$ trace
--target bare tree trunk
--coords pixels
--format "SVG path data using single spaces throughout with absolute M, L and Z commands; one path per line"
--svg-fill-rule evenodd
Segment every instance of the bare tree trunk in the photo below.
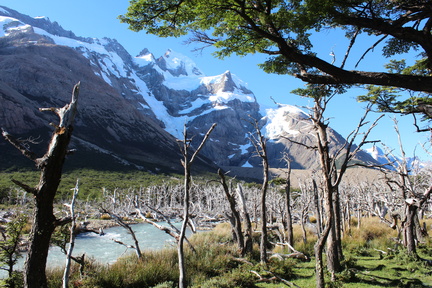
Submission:
M 261 191 L 261 227 L 262 233 L 261 231 L 260 252 L 260 262 L 263 263 L 267 263 L 268 260 L 267 255 L 267 246 L 268 242 L 267 237 L 267 218 L 266 199 L 268 183 L 268 164 L 266 155 L 265 153 L 265 157 L 261 158 L 263 159 L 263 183 Z
M 419 257 L 417 255 L 416 247 L 416 243 L 415 218 L 417 215 L 417 207 L 414 205 L 408 205 L 407 203 L 406 207 L 405 218 L 403 222 L 402 221 L 403 233 L 404 237 L 403 238 L 403 243 L 407 250 L 407 253 L 415 257 Z
M 260 263 L 267 263 L 267 246 L 268 242 L 267 235 L 267 212 L 266 201 L 268 185 L 269 177 L 269 168 L 267 155 L 265 138 L 262 135 L 257 120 L 250 124 L 252 124 L 255 129 L 256 136 L 251 134 L 250 138 L 251 142 L 254 147 L 257 154 L 262 160 L 263 172 L 263 181 L 261 191 L 261 197 L 260 201 L 261 211 L 261 230 L 260 253 Z
M 71 261 L 72 257 L 72 253 L 74 248 L 76 233 L 76 219 L 74 210 L 75 202 L 77 196 L 79 192 L 79 179 L 77 179 L 76 185 L 73 191 L 74 191 L 71 203 L 69 207 L 72 221 L 70 229 L 70 237 L 69 246 L 66 257 L 66 261 L 62 283 L 63 281 L 62 287 L 64 288 L 68 288 L 69 286 L 69 278 Z
M 327 220 L 326 226 L 323 231 L 320 235 L 317 241 L 314 246 L 314 250 L 316 261 L 316 287 L 319 288 L 325 288 L 324 270 L 323 253 L 324 246 L 328 236 L 331 229 L 331 227 L 330 222 L 334 220 L 331 219 L 333 215 L 329 214 L 329 218 Z
M 240 214 L 237 210 L 236 205 L 236 201 L 234 195 L 230 193 L 230 191 L 227 184 L 226 183 L 225 177 L 221 170 L 219 168 L 218 173 L 218 174 L 221 180 L 221 183 L 223 187 L 226 197 L 229 203 L 232 215 L 232 217 L 230 217 L 230 221 L 232 225 L 232 230 L 234 231 L 235 241 L 236 241 L 242 256 L 244 256 L 246 252 L 245 250 L 245 246 L 244 239 L 242 231 L 242 225 L 241 221 Z
M 285 197 L 286 219 L 286 242 L 293 246 L 294 241 L 293 230 L 292 220 L 291 201 L 291 167 L 290 162 L 287 158 L 286 162 L 288 167 L 287 168 L 286 178 L 285 191 Z
M 249 215 L 247 211 L 245 198 L 240 184 L 238 184 L 237 187 L 237 192 L 238 198 L 240 202 L 240 205 L 243 217 L 243 221 L 245 222 L 246 228 L 244 232 L 244 244 L 245 254 L 251 253 L 253 248 L 252 237 L 252 226 L 251 221 Z
M 318 187 L 317 188 L 316 180 L 314 179 L 312 179 L 313 186 L 314 200 L 316 213 L 317 225 L 317 234 L 319 235 L 321 234 L 323 229 L 322 224 L 321 207 L 320 203 Z
M 73 123 L 77 110 L 77 103 L 79 91 L 79 82 L 73 89 L 71 102 L 62 108 L 45 108 L 39 110 L 53 112 L 59 117 L 60 121 L 53 134 L 47 152 L 43 157 L 39 158 L 16 140 L 11 137 L 7 132 L 3 131 L 2 133 L 4 137 L 27 157 L 35 162 L 37 167 L 41 170 L 40 179 L 38 185 L 34 188 L 30 187 L 25 184 L 15 180 L 11 180 L 26 191 L 34 195 L 35 203 L 33 222 L 29 238 L 30 243 L 27 257 L 24 267 L 25 272 L 24 281 L 24 287 L 29 288 L 43 288 L 47 287 L 47 282 L 45 270 L 51 236 L 56 226 L 63 224 L 70 221 L 70 219 L 56 219 L 53 213 L 53 202 L 61 179 L 63 164 L 68 151 L 68 147 L 71 137 L 73 129 Z
M 329 201 L 332 201 L 332 205 L 328 207 L 333 215 L 331 225 L 331 229 L 327 241 L 327 267 L 332 274 L 342 271 L 341 260 L 343 259 L 341 238 L 340 227 L 340 210 L 338 210 L 339 205 L 337 203 L 339 202 L 334 198 L 338 198 L 338 190 L 336 186 L 331 189 L 332 199 Z
M 192 139 L 188 139 L 188 137 L 185 125 L 184 130 L 184 134 L 183 147 L 181 147 L 181 151 L 183 156 L 182 164 L 184 168 L 184 180 L 183 215 L 183 221 L 178 242 L 178 246 L 177 249 L 178 253 L 179 273 L 179 287 L 183 288 L 187 287 L 186 274 L 186 269 L 184 253 L 184 241 L 186 237 L 186 230 L 189 220 L 190 193 L 191 181 L 191 166 L 213 130 L 217 126 L 214 123 L 207 132 L 204 137 L 201 143 L 189 159 L 189 150 Z

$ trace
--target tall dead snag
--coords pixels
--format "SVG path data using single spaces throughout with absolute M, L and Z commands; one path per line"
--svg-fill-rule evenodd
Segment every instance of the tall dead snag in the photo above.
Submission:
M 253 249 L 252 236 L 252 225 L 249 214 L 246 207 L 246 202 L 242 188 L 241 184 L 237 184 L 237 189 L 236 189 L 240 206 L 243 219 L 244 224 L 245 222 L 244 241 L 244 249 L 246 254 L 251 253 Z
M 182 288 L 187 287 L 186 276 L 186 272 L 184 256 L 184 242 L 186 235 L 186 228 L 188 224 L 189 220 L 189 212 L 191 180 L 191 167 L 201 149 L 202 149 L 205 143 L 208 139 L 211 133 L 216 126 L 215 122 L 210 128 L 205 135 L 203 139 L 198 147 L 190 157 L 189 155 L 192 139 L 188 138 L 186 127 L 185 125 L 183 134 L 185 139 L 176 141 L 181 142 L 180 148 L 183 158 L 181 161 L 182 165 L 184 168 L 184 186 L 183 209 L 183 221 L 182 226 L 180 231 L 180 235 L 178 243 L 178 250 L 179 272 L 179 287 Z
M 317 287 L 324 287 L 323 259 L 322 253 L 327 242 L 326 256 L 327 262 L 327 267 L 332 277 L 332 281 L 335 277 L 335 273 L 341 272 L 342 268 L 341 262 L 343 259 L 343 255 L 341 237 L 342 232 L 341 229 L 340 194 L 339 187 L 342 179 L 348 167 L 353 165 L 352 161 L 356 155 L 364 144 L 378 142 L 376 141 L 366 141 L 372 128 L 376 126 L 378 121 L 383 115 L 373 122 L 366 132 L 360 133 L 360 130 L 370 123 L 365 119 L 370 111 L 370 105 L 366 110 L 364 116 L 360 119 L 359 123 L 352 133 L 347 138 L 346 142 L 332 150 L 331 147 L 331 140 L 328 133 L 328 128 L 329 122 L 324 115 L 327 106 L 330 100 L 337 94 L 344 92 L 343 87 L 327 85 L 310 85 L 305 89 L 297 89 L 293 92 L 298 95 L 311 98 L 314 102 L 314 107 L 310 109 L 310 119 L 313 127 L 311 131 L 315 136 L 316 140 L 315 146 L 311 146 L 288 139 L 288 140 L 318 152 L 320 167 L 322 178 L 322 185 L 324 202 L 325 218 L 324 228 L 317 241 L 314 248 L 316 260 L 316 271 Z M 357 147 L 354 143 L 360 134 L 364 134 Z
M 219 168 L 218 173 L 220 178 L 220 182 L 223 187 L 225 194 L 230 206 L 231 213 L 228 217 L 232 226 L 233 234 L 233 239 L 237 244 L 241 254 L 243 256 L 246 254 L 244 238 L 242 231 L 242 224 L 240 214 L 236 207 L 237 205 L 235 195 L 231 193 L 225 179 L 225 176 Z
M 39 111 L 50 111 L 55 113 L 59 118 L 59 123 L 55 128 L 46 154 L 40 158 L 30 151 L 21 143 L 3 130 L 2 134 L 4 138 L 19 150 L 27 157 L 35 162 L 37 168 L 41 170 L 40 180 L 36 187 L 31 187 L 16 180 L 11 180 L 16 184 L 29 193 L 34 194 L 35 204 L 33 221 L 29 240 L 30 244 L 24 270 L 24 284 L 26 288 L 36 288 L 47 287 L 46 273 L 45 272 L 50 240 L 55 227 L 71 220 L 69 219 L 57 219 L 53 213 L 53 203 L 59 184 L 61 180 L 62 170 L 65 158 L 68 153 L 68 147 L 71 137 L 73 129 L 73 123 L 77 110 L 77 103 L 79 92 L 80 82 L 74 86 L 70 103 L 61 108 L 44 108 Z
M 74 191 L 71 203 L 67 206 L 69 206 L 70 214 L 72 221 L 72 223 L 70 229 L 70 235 L 69 246 L 67 251 L 65 268 L 64 270 L 62 288 L 68 288 L 69 286 L 69 279 L 72 256 L 72 253 L 74 248 L 76 235 L 76 217 L 74 208 L 75 204 L 76 198 L 79 192 L 79 179 L 77 179 L 76 185 L 74 189 L 72 190 Z
M 287 165 L 284 190 L 285 194 L 285 198 L 286 218 L 284 224 L 286 232 L 286 241 L 291 247 L 294 246 L 294 242 L 293 229 L 292 221 L 291 200 L 291 161 L 288 154 L 284 152 L 283 158 L 285 161 Z
M 255 151 L 262 161 L 263 173 L 263 180 L 261 190 L 261 198 L 260 202 L 261 208 L 261 230 L 260 253 L 260 263 L 267 263 L 267 247 L 268 241 L 267 234 L 267 212 L 266 203 L 267 193 L 269 178 L 269 167 L 267 155 L 266 145 L 266 141 L 260 130 L 258 122 L 255 120 L 251 124 L 254 126 L 256 135 L 250 134 L 250 140 L 255 149 Z

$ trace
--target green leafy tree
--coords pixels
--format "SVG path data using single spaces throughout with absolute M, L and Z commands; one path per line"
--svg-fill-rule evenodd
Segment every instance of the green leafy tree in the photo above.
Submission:
M 21 256 L 18 250 L 19 243 L 21 242 L 22 238 L 23 231 L 27 222 L 28 218 L 25 214 L 20 214 L 11 221 L 5 224 L 5 225 L 0 231 L 2 239 L 0 241 L 0 269 L 7 271 L 8 277 L 4 281 L 5 287 L 11 287 L 11 288 L 20 286 L 19 281 L 21 278 L 18 272 L 14 271 L 14 267 Z
M 378 88 L 384 90 L 370 94 L 370 99 L 382 107 L 389 106 L 382 111 L 421 113 L 430 118 L 431 102 L 429 97 L 432 90 L 431 63 L 432 51 L 432 0 L 324 0 L 320 1 L 312 0 L 256 0 L 252 1 L 238 0 L 171 0 L 167 1 L 153 0 L 131 0 L 128 12 L 120 17 L 122 22 L 129 24 L 130 29 L 137 31 L 144 30 L 149 33 L 165 37 L 191 35 L 190 41 L 216 47 L 215 56 L 222 58 L 232 54 L 243 55 L 258 53 L 268 54 L 268 59 L 260 65 L 265 72 L 292 75 L 311 84 L 339 84 L 350 85 L 363 84 L 394 88 Z M 380 46 L 377 44 L 383 44 L 381 54 L 384 63 L 400 54 L 416 51 L 414 64 L 408 65 L 398 62 L 389 62 L 401 66 L 388 72 L 363 71 L 358 69 L 358 63 L 364 59 L 365 55 Z M 348 42 L 345 55 L 338 62 L 335 58 L 330 62 L 318 56 L 317 42 L 328 36 L 329 30 L 344 32 Z M 412 96 L 400 101 L 392 89 L 414 91 L 421 93 L 420 100 L 416 100 L 420 95 Z M 364 45 L 363 35 L 368 35 L 366 39 L 371 41 L 369 49 L 362 48 L 364 53 L 355 55 L 353 48 L 360 43 Z M 347 61 L 354 57 L 354 61 Z

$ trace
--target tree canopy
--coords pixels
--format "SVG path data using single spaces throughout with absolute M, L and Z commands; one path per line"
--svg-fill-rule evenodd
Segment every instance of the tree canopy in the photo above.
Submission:
M 136 31 L 144 30 L 149 33 L 164 37 L 177 37 L 183 35 L 191 35 L 191 41 L 218 48 L 215 55 L 221 58 L 234 54 L 243 55 L 254 53 L 263 53 L 269 56 L 261 66 L 265 72 L 292 75 L 306 82 L 313 84 L 344 85 L 369 85 L 369 93 L 361 99 L 375 102 L 382 111 L 402 113 L 421 113 L 429 118 L 425 111 L 432 107 L 432 100 L 428 99 L 432 91 L 432 33 L 432 0 L 319 0 L 211 0 L 132 0 L 127 13 L 119 17 L 122 22 L 129 24 L 130 29 Z M 363 57 L 381 43 L 382 47 L 381 56 L 389 59 L 389 70 L 382 72 L 357 70 L 357 66 L 347 67 L 347 60 L 360 35 L 366 35 L 375 40 L 358 60 L 362 61 Z M 349 40 L 343 61 L 331 63 L 319 57 L 312 35 L 325 36 L 328 30 L 341 30 Z M 409 65 L 395 58 L 395 55 L 414 52 L 412 57 L 416 62 Z M 399 101 L 393 92 L 413 91 L 409 101 Z M 390 92 L 381 87 L 393 87 Z M 406 105 L 411 105 L 409 109 L 404 109 Z M 418 101 L 423 106 L 419 108 Z

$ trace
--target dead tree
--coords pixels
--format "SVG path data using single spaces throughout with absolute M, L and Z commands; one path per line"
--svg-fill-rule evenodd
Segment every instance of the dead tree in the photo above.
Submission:
M 391 163 L 396 172 L 398 179 L 391 177 L 387 177 L 387 183 L 391 190 L 399 191 L 401 199 L 404 203 L 404 214 L 401 218 L 402 231 L 403 235 L 403 243 L 407 250 L 408 254 L 418 258 L 417 250 L 416 248 L 418 240 L 416 230 L 416 225 L 418 222 L 418 211 L 429 199 L 432 192 L 432 184 L 428 183 L 422 187 L 415 187 L 414 183 L 409 174 L 409 170 L 405 155 L 405 153 L 402 142 L 396 119 L 394 119 L 395 125 L 394 125 L 398 138 L 400 151 L 402 155 L 402 160 L 397 163 Z M 417 190 L 423 189 L 422 193 Z
M 191 156 L 189 155 L 192 139 L 188 138 L 187 130 L 185 125 L 183 134 L 184 138 L 183 140 L 178 140 L 177 139 L 178 143 L 182 143 L 182 145 L 179 144 L 180 148 L 183 158 L 181 161 L 182 165 L 184 168 L 184 180 L 183 215 L 183 221 L 182 226 L 180 231 L 180 235 L 178 243 L 178 250 L 179 272 L 179 287 L 182 288 L 187 287 L 186 276 L 186 271 L 184 255 L 184 242 L 186 235 L 186 228 L 188 224 L 189 217 L 190 197 L 191 181 L 192 183 L 191 174 L 191 167 L 197 156 L 200 151 L 209 137 L 211 133 L 216 126 L 216 123 L 214 123 L 207 132 L 204 137 L 197 149 L 193 153 Z
M 71 226 L 70 229 L 70 236 L 69 247 L 67 251 L 65 268 L 64 270 L 62 287 L 64 288 L 68 288 L 69 286 L 69 278 L 71 262 L 73 249 L 74 249 L 76 234 L 76 217 L 74 207 L 76 198 L 79 192 L 79 180 L 77 179 L 76 185 L 74 189 L 72 190 L 74 191 L 71 203 L 69 204 L 70 216 L 72 220 Z
M 286 175 L 285 176 L 285 181 L 286 179 L 284 190 L 285 194 L 286 218 L 285 224 L 286 234 L 286 242 L 290 244 L 292 248 L 294 244 L 293 228 L 292 219 L 291 198 L 291 159 L 290 159 L 288 154 L 286 152 L 283 157 L 287 165 Z
M 245 248 L 244 236 L 242 232 L 242 224 L 240 214 L 237 209 L 237 205 L 235 195 L 231 193 L 225 179 L 225 176 L 219 168 L 218 173 L 220 178 L 220 182 L 222 186 L 229 204 L 231 212 L 231 215 L 227 215 L 231 224 L 233 233 L 233 239 L 237 244 L 239 249 L 242 257 L 247 253 L 252 251 L 246 251 Z
M 260 263 L 267 263 L 267 247 L 268 243 L 267 230 L 267 215 L 266 198 L 269 180 L 269 167 L 267 155 L 266 142 L 265 138 L 262 134 L 257 121 L 255 120 L 252 124 L 255 129 L 255 134 L 250 133 L 250 140 L 255 149 L 255 151 L 262 161 L 263 176 L 263 180 L 261 190 L 261 197 L 260 201 L 261 211 L 261 230 L 260 253 Z
M 123 220 L 123 219 L 114 213 L 111 212 L 103 208 L 101 208 L 101 212 L 107 214 L 116 221 L 117 224 L 126 229 L 131 236 L 135 244 L 135 246 L 131 246 L 131 245 L 128 246 L 123 243 L 119 241 L 115 241 L 118 243 L 134 249 L 139 260 L 143 259 L 142 258 L 142 255 L 141 250 L 139 246 L 139 242 L 137 238 L 136 237 L 135 233 L 130 225 L 124 221 Z
M 363 137 L 357 147 L 354 143 L 362 128 L 369 123 L 366 119 L 371 107 L 367 108 L 365 113 L 352 133 L 347 137 L 347 141 L 335 149 L 331 149 L 328 125 L 329 121 L 324 116 L 329 101 L 337 94 L 343 92 L 339 87 L 334 87 L 330 85 L 311 85 L 306 89 L 298 89 L 295 91 L 298 95 L 312 98 L 315 106 L 311 108 L 310 119 L 312 126 L 311 133 L 315 135 L 316 141 L 315 146 L 311 146 L 288 139 L 288 140 L 318 152 L 322 178 L 323 183 L 325 215 L 326 219 L 325 228 L 319 237 L 315 245 L 317 287 L 324 287 L 323 265 L 319 262 L 323 259 L 321 254 L 324 247 L 320 247 L 327 242 L 327 267 L 331 274 L 333 280 L 336 273 L 342 270 L 341 262 L 343 257 L 341 238 L 340 197 L 339 186 L 343 176 L 350 165 L 355 156 L 365 144 L 377 142 L 366 140 L 372 128 L 376 126 L 378 121 L 383 115 L 378 118 L 363 135 Z
M 27 288 L 36 288 L 47 287 L 47 281 L 45 272 L 50 240 L 55 227 L 70 221 L 70 218 L 64 219 L 58 219 L 54 216 L 53 209 L 54 200 L 61 178 L 63 165 L 68 152 L 68 146 L 72 135 L 74 118 L 77 112 L 77 103 L 79 92 L 80 82 L 74 86 L 70 103 L 61 108 L 44 108 L 39 110 L 54 112 L 59 118 L 59 124 L 54 126 L 55 128 L 46 154 L 39 158 L 25 146 L 2 129 L 2 133 L 5 139 L 19 150 L 24 155 L 31 160 L 35 162 L 37 168 L 41 170 L 40 180 L 36 187 L 31 187 L 16 180 L 11 180 L 16 184 L 25 190 L 25 191 L 34 195 L 35 204 L 33 221 L 29 239 L 30 243 L 27 258 L 25 262 L 25 267 L 24 286 Z
M 244 237 L 244 248 L 246 252 L 247 253 L 252 252 L 253 247 L 252 238 L 252 225 L 249 214 L 246 207 L 246 202 L 242 188 L 241 184 L 237 184 L 237 189 L 236 189 L 238 197 L 241 210 L 242 217 L 246 227 L 245 226 Z

